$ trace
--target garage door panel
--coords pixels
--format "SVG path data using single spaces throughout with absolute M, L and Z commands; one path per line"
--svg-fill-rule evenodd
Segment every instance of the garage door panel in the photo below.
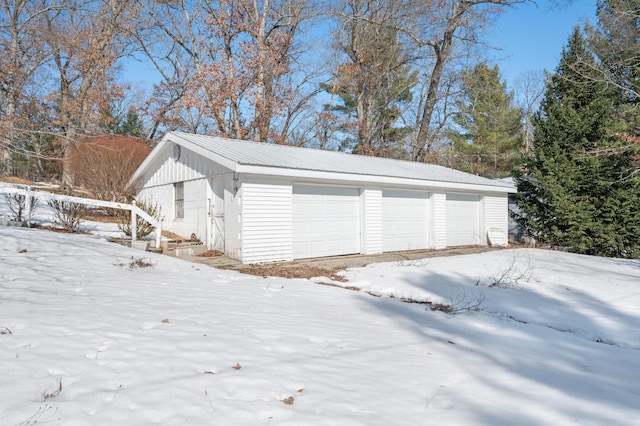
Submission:
M 383 251 L 394 251 L 423 249 L 428 247 L 428 193 L 424 191 L 401 190 L 395 189 L 384 189 L 383 194 Z
M 446 203 L 447 227 L 447 246 L 452 246 L 475 245 L 480 244 L 480 198 L 478 195 L 466 194 L 447 194 Z
M 360 253 L 360 204 L 359 189 L 353 188 L 294 185 L 293 191 L 294 233 L 294 258 L 305 258 Z

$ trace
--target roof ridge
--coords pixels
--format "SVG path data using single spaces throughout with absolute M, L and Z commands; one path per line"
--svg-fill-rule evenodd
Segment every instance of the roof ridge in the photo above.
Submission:
M 387 161 L 392 161 L 407 164 L 422 164 L 428 166 L 432 166 L 449 169 L 441 165 L 432 163 L 426 163 L 386 157 L 371 156 L 354 153 L 350 153 L 343 151 L 324 150 L 316 148 L 303 147 L 299 146 L 284 144 L 278 144 L 267 142 L 260 142 L 249 140 L 222 137 L 218 136 L 193 134 L 188 132 L 172 131 L 172 133 L 182 137 L 183 139 L 187 139 L 183 135 L 187 135 L 193 137 L 217 139 L 223 141 L 228 141 L 236 143 L 245 143 L 251 145 L 266 145 L 291 149 L 312 151 L 325 153 L 333 155 L 346 155 L 364 158 L 380 159 Z M 450 169 L 454 171 L 464 172 L 454 169 Z

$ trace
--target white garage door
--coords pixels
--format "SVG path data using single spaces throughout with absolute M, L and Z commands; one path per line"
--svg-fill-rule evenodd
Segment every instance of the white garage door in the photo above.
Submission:
M 455 246 L 474 245 L 480 244 L 480 199 L 478 195 L 462 194 L 447 194 L 446 198 L 447 246 L 451 247 Z
M 428 194 L 424 191 L 398 190 L 385 189 L 382 193 L 383 199 L 383 251 L 415 250 L 428 248 Z
M 359 190 L 355 188 L 314 186 L 310 185 L 293 185 L 293 254 L 296 259 L 360 253 L 360 203 Z

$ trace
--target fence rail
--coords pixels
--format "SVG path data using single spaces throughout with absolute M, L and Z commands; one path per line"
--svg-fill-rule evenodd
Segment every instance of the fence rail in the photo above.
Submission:
M 50 192 L 35 190 L 29 186 L 0 186 L 0 193 L 11 194 L 17 194 L 25 196 L 25 207 L 27 222 L 30 222 L 32 213 L 31 200 L 35 198 L 48 201 L 53 200 L 76 203 L 92 207 L 102 207 L 131 211 L 131 233 L 132 241 L 137 240 L 137 218 L 138 216 L 147 222 L 155 228 L 155 247 L 160 249 L 161 245 L 162 221 L 154 218 L 146 212 L 137 206 L 135 200 L 130 204 L 91 199 L 73 196 L 56 194 Z

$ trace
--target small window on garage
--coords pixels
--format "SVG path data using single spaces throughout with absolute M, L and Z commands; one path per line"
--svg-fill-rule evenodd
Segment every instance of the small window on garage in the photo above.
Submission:
M 174 185 L 174 199 L 175 197 L 174 214 L 175 218 L 184 218 L 184 182 L 175 182 Z

